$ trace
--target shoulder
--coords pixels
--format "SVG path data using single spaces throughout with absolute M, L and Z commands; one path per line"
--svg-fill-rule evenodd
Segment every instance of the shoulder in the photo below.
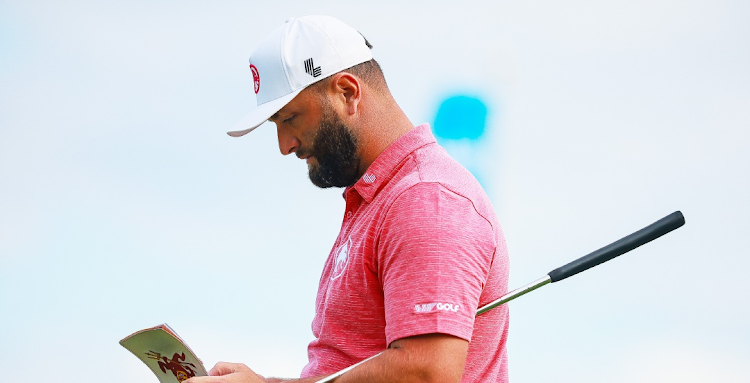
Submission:
M 461 232 L 476 230 L 486 233 L 493 230 L 496 225 L 495 221 L 494 212 L 482 208 L 486 203 L 483 198 L 479 198 L 449 184 L 433 181 L 422 181 L 413 184 L 396 195 L 386 212 L 383 222 L 383 228 L 399 228 L 420 231 L 427 227 L 431 230 L 439 230 L 445 234 L 455 235 Z
M 463 209 L 464 214 L 472 211 L 480 216 L 492 226 L 496 226 L 497 222 L 493 206 L 480 183 L 465 167 L 449 156 L 445 150 L 434 142 L 414 152 L 410 159 L 413 163 L 413 170 L 417 176 L 411 177 L 408 185 L 403 185 L 396 199 L 399 202 L 406 202 L 411 205 L 425 203 L 430 201 L 444 203 L 444 207 L 453 207 Z M 450 210 L 442 210 L 441 213 L 450 213 Z

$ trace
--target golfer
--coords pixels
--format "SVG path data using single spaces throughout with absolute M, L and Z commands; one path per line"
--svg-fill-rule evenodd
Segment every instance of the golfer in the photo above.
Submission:
M 341 230 L 324 265 L 318 290 L 312 327 L 314 339 L 308 346 L 309 362 L 295 382 L 313 382 L 377 354 L 383 353 L 338 377 L 335 382 L 508 382 L 506 346 L 508 331 L 508 311 L 507 304 L 476 318 L 476 310 L 507 292 L 509 266 L 505 241 L 490 201 L 474 177 L 440 148 L 427 125 L 414 126 L 393 98 L 378 63 L 373 58 L 370 44 L 359 32 L 336 19 L 324 16 L 310 16 L 288 20 L 261 42 L 249 59 L 258 104 L 248 117 L 247 129 L 228 133 L 238 138 L 267 121 L 275 123 L 282 155 L 294 154 L 307 163 L 310 180 L 320 188 L 343 187 L 344 205 Z M 211 376 L 190 378 L 187 383 L 216 383 L 281 382 L 289 379 L 264 378 L 243 364 L 220 362 L 210 372 Z M 438 53 L 418 65 L 435 65 L 440 59 Z

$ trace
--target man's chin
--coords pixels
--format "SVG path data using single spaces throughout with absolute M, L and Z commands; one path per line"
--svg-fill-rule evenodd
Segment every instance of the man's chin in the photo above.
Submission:
M 311 175 L 310 180 L 316 187 L 324 189 L 329 188 L 335 187 L 335 185 L 328 183 L 324 182 L 318 178 L 315 178 L 315 177 Z
M 329 166 L 320 166 L 322 165 L 316 161 L 318 160 L 314 158 L 308 165 L 308 173 L 310 181 L 316 186 L 320 188 L 328 188 L 335 187 L 339 188 L 352 186 L 359 178 L 356 174 L 355 170 L 346 171 L 346 169 L 333 169 Z
M 319 166 L 320 165 L 315 162 L 308 162 L 307 165 L 309 178 L 312 180 L 318 176 L 319 172 Z
M 310 169 L 308 173 L 310 181 L 316 186 L 323 189 L 335 187 L 343 187 L 337 184 L 336 180 L 332 179 L 329 177 L 325 177 L 321 174 L 319 166 L 311 164 L 308 168 Z
M 324 181 L 320 174 L 319 165 L 315 162 L 309 162 L 308 165 L 308 175 L 311 182 L 316 186 L 320 188 L 329 188 L 334 186 Z

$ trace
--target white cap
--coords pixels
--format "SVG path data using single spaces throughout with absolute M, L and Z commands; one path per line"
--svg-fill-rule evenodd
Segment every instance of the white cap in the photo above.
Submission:
M 365 38 L 356 30 L 336 19 L 328 16 L 307 16 L 299 18 L 292 18 L 274 31 L 262 41 L 252 54 L 249 61 L 254 83 L 257 105 L 242 121 L 235 126 L 236 131 L 228 132 L 230 136 L 239 137 L 248 133 L 269 119 L 308 86 L 329 76 L 373 58 Z

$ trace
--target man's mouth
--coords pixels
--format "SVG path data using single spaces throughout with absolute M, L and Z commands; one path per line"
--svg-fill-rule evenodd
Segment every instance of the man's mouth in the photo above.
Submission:
M 307 164 L 310 164 L 313 158 L 315 158 L 311 155 L 303 154 L 302 155 L 298 155 L 298 158 L 302 160 L 305 160 Z
M 300 152 L 296 153 L 297 157 L 302 160 L 307 160 L 305 161 L 309 164 L 310 163 L 312 158 L 314 158 L 314 156 L 305 152 L 299 153 Z

